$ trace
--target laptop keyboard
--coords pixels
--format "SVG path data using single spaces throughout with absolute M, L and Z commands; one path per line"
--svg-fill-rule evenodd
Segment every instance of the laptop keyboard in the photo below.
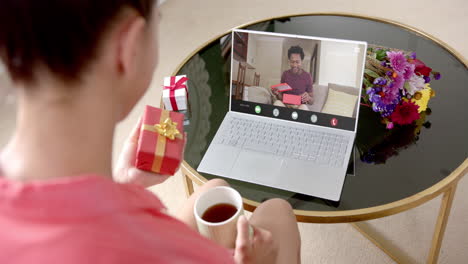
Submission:
M 251 150 L 269 153 L 277 155 L 311 162 L 334 167 L 342 167 L 348 143 L 348 138 L 344 136 L 331 133 L 313 131 L 306 129 L 288 126 L 271 122 L 255 121 L 233 117 L 226 120 L 226 125 L 220 132 L 217 138 L 217 143 Z

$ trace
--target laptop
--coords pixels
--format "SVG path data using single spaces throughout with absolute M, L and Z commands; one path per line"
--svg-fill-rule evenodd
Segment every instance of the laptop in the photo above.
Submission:
M 231 37 L 231 89 L 229 110 L 207 150 L 197 170 L 202 173 L 206 173 L 336 201 L 340 200 L 342 190 L 358 124 L 359 106 L 367 46 L 366 42 L 244 30 L 233 30 Z M 289 86 L 293 89 L 274 89 L 280 87 Z

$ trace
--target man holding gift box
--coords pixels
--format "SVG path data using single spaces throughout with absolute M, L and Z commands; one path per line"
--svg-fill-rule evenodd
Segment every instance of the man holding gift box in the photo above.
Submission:
M 306 104 L 313 104 L 313 95 L 312 78 L 310 74 L 302 69 L 302 63 L 305 55 L 302 48 L 299 46 L 291 46 L 288 51 L 288 58 L 291 69 L 283 72 L 281 79 L 281 83 L 286 83 L 293 89 L 290 91 L 284 92 L 284 94 L 288 94 L 300 97 L 300 105 L 287 103 L 289 102 L 288 100 L 285 104 L 283 94 L 278 91 L 273 90 L 273 92 L 277 97 L 279 99 L 274 102 L 274 105 L 283 107 L 287 105 L 288 107 L 297 108 L 303 110 L 309 110 Z M 294 102 L 294 99 L 291 99 L 290 102 Z
M 169 113 L 149 114 L 150 118 L 141 119 L 126 141 L 114 172 L 112 166 L 112 149 L 115 126 L 126 117 L 143 95 L 150 83 L 158 57 L 156 40 L 159 15 L 154 0 L 140 0 L 98 1 L 92 0 L 66 1 L 4 0 L 0 9 L 0 57 L 12 78 L 18 97 L 18 115 L 14 135 L 0 154 L 0 263 L 270 263 L 287 263 L 298 262 L 300 243 L 297 225 L 291 207 L 284 200 L 272 199 L 259 206 L 250 219 L 240 218 L 235 250 L 230 251 L 203 237 L 194 230 L 193 203 L 202 192 L 216 186 L 228 184 L 219 178 L 208 182 L 188 199 L 182 209 L 178 220 L 166 214 L 164 206 L 158 198 L 143 188 L 165 181 L 169 176 L 138 169 L 135 165 L 140 140 L 155 141 L 151 170 L 172 174 L 180 163 L 182 155 L 180 147 L 186 140 L 177 118 Z M 249 225 L 254 228 L 253 237 L 249 237 Z

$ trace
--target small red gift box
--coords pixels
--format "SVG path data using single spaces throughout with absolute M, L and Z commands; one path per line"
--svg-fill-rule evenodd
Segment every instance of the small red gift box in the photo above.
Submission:
M 286 83 L 283 83 L 279 84 L 271 86 L 271 88 L 272 90 L 276 90 L 280 92 L 284 92 L 294 90 Z
M 301 96 L 297 95 L 285 94 L 283 94 L 283 103 L 287 104 L 300 105 L 301 105 Z
M 138 143 L 135 165 L 138 169 L 149 171 L 164 175 L 174 175 L 180 164 L 183 158 L 183 150 L 185 142 L 185 138 L 183 130 L 183 125 L 184 115 L 179 113 L 165 110 L 149 106 L 146 106 L 143 118 L 142 126 L 140 130 L 140 135 Z

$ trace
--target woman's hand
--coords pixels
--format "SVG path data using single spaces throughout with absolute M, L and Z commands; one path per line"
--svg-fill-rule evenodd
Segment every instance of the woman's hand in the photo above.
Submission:
M 245 264 L 268 263 L 276 263 L 278 251 L 277 247 L 274 242 L 271 232 L 260 228 L 254 228 L 253 237 L 250 239 L 249 230 L 249 224 L 245 216 L 241 216 L 237 223 L 237 231 L 238 231 L 234 256 L 235 264 Z
M 137 149 L 137 145 L 140 133 L 140 129 L 142 122 L 141 118 L 137 123 L 128 137 L 125 141 L 113 174 L 114 181 L 121 183 L 129 183 L 138 184 L 146 188 L 147 187 L 161 183 L 165 181 L 169 176 L 167 175 L 161 175 L 154 173 L 141 170 L 135 167 L 136 153 Z

